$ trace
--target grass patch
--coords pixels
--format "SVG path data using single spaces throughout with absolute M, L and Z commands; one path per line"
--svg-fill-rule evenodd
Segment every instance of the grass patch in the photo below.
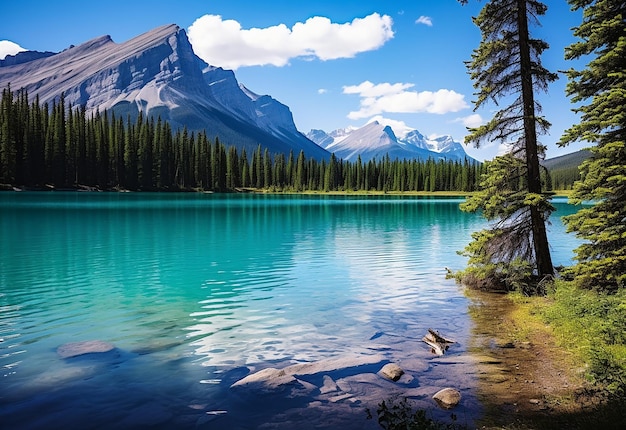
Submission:
M 508 295 L 516 305 L 509 315 L 515 323 L 511 328 L 509 336 L 513 337 L 512 341 L 526 341 L 532 333 L 549 332 L 556 341 L 558 346 L 567 352 L 573 363 L 586 368 L 585 378 L 597 388 L 621 395 L 626 395 L 626 290 L 609 295 L 577 287 L 575 283 L 558 279 L 546 297 L 526 297 L 516 292 Z
M 626 291 L 619 291 L 615 294 L 608 295 L 589 290 L 580 289 L 573 282 L 557 281 L 554 290 L 548 297 L 550 305 L 537 308 L 538 316 L 553 327 L 554 334 L 560 346 L 567 349 L 583 362 L 588 364 L 587 378 L 592 383 L 603 387 L 614 393 L 626 394 Z
M 626 428 L 626 316 L 626 289 L 610 295 L 577 287 L 575 283 L 558 280 L 548 288 L 548 295 L 529 297 L 517 292 L 500 295 L 490 295 L 484 300 L 479 292 L 471 291 L 470 296 L 484 302 L 474 308 L 470 306 L 470 314 L 476 319 L 481 341 L 480 348 L 490 347 L 492 353 L 502 360 L 504 367 L 517 363 L 513 369 L 519 372 L 507 390 L 500 393 L 497 385 L 487 384 L 486 393 L 504 401 L 503 405 L 515 403 L 520 407 L 526 405 L 519 397 L 527 393 L 542 401 L 543 409 L 524 408 L 514 418 L 502 413 L 507 409 L 498 409 L 498 403 L 485 422 L 491 425 L 513 425 L 499 428 L 530 428 L 539 429 L 566 428 L 577 429 L 600 428 Z M 537 389 L 518 382 L 532 378 L 540 384 Z M 509 350 L 499 348 L 509 342 L 516 347 Z M 498 342 L 494 350 L 493 343 L 484 343 L 491 338 Z M 517 394 L 507 397 L 511 389 Z M 515 426 L 514 421 L 524 426 Z

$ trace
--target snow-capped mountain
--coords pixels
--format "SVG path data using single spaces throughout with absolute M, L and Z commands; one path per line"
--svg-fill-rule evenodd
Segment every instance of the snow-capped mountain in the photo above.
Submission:
M 373 121 L 360 128 L 346 128 L 327 133 L 321 130 L 312 130 L 308 133 L 307 137 L 339 158 L 349 161 L 355 161 L 359 155 L 362 161 L 368 161 L 375 158 L 380 159 L 388 154 L 391 159 L 416 159 L 425 160 L 429 158 L 436 160 L 473 160 L 466 153 L 462 145 L 454 140 L 451 136 L 443 136 L 432 139 L 428 139 L 416 130 L 411 130 L 402 138 L 397 137 L 392 128 L 377 121 Z
M 241 86 L 232 71 L 210 66 L 195 55 L 184 30 L 175 25 L 167 25 L 153 30 L 120 44 L 113 42 L 109 36 L 103 36 L 52 55 L 20 53 L 18 59 L 3 63 L 0 67 L 0 88 L 5 88 L 10 84 L 13 90 L 25 88 L 32 100 L 37 94 L 41 103 L 51 103 L 64 94 L 66 105 L 85 106 L 88 113 L 106 109 L 118 115 L 135 117 L 140 111 L 149 116 L 159 116 L 170 123 L 174 129 L 185 126 L 191 131 L 206 130 L 209 137 L 218 136 L 222 142 L 253 150 L 260 144 L 275 153 L 303 150 L 307 157 L 328 158 L 329 154 L 297 130 L 289 108 L 267 95 L 258 95 Z

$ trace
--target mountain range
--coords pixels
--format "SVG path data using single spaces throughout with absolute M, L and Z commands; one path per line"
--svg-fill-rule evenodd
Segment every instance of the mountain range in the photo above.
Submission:
M 391 158 L 408 159 L 462 160 L 468 157 L 460 144 L 448 136 L 428 140 L 415 129 L 399 138 L 390 127 L 374 121 L 360 128 L 348 128 L 326 133 L 320 130 L 311 130 L 307 136 L 297 130 L 290 109 L 270 96 L 256 94 L 238 82 L 233 71 L 211 66 L 195 55 L 184 29 L 172 24 L 157 28 L 123 43 L 115 43 L 110 36 L 102 36 L 76 46 L 72 46 L 58 53 L 29 51 L 10 56 L 0 62 L 0 88 L 26 89 L 32 101 L 37 94 L 40 102 L 52 105 L 63 94 L 66 105 L 84 106 L 88 114 L 106 110 L 119 116 L 135 118 L 141 112 L 148 116 L 159 117 L 169 122 L 173 129 L 185 127 L 190 131 L 206 130 L 210 138 L 216 136 L 224 143 L 253 152 L 259 144 L 273 153 L 303 152 L 309 158 L 328 159 L 332 151 L 340 159 L 355 160 L 359 154 L 363 161 L 384 157 L 387 153 Z
M 340 129 L 327 133 L 322 130 L 312 130 L 307 133 L 307 137 L 328 151 L 335 154 L 338 158 L 354 162 L 359 156 L 363 162 L 375 159 L 380 159 L 388 155 L 392 159 L 419 159 L 424 160 L 431 158 L 435 160 L 474 160 L 469 157 L 460 143 L 454 141 L 451 136 L 443 136 L 432 139 L 428 139 L 415 129 L 409 131 L 401 138 L 397 136 L 389 125 L 384 125 L 377 121 L 372 121 L 360 128 L 350 128 Z
M 218 136 L 222 142 L 252 151 L 260 144 L 274 153 L 294 151 L 296 155 L 302 150 L 306 156 L 327 160 L 329 153 L 308 139 L 296 129 L 290 109 L 268 95 L 258 95 L 239 84 L 233 72 L 209 65 L 195 55 L 184 30 L 175 25 L 165 25 L 118 45 L 108 36 L 103 36 L 55 54 L 22 53 L 4 62 L 0 70 L 0 87 L 5 88 L 10 84 L 13 90 L 24 88 L 32 98 L 37 94 L 41 103 L 51 103 L 64 94 L 66 104 L 86 107 L 88 114 L 106 109 L 118 115 L 135 117 L 140 111 L 149 116 L 159 116 L 170 123 L 174 129 L 185 126 L 191 131 L 207 130 L 208 136 Z

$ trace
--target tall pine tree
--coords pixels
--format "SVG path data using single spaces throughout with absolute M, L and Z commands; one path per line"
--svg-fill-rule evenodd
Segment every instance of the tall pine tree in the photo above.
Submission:
M 581 139 L 596 144 L 590 148 L 592 155 L 581 167 L 582 180 L 575 184 L 571 200 L 575 203 L 592 200 L 596 203 L 565 218 L 568 229 L 586 241 L 576 251 L 577 264 L 570 268 L 570 272 L 584 286 L 605 291 L 614 291 L 625 286 L 626 278 L 626 2 L 617 0 L 568 0 L 573 9 L 583 11 L 583 22 L 574 30 L 574 35 L 582 39 L 566 48 L 566 59 L 590 58 L 584 70 L 569 70 L 567 92 L 573 102 L 581 105 L 573 110 L 581 114 L 581 121 L 567 130 L 561 140 L 562 145 Z
M 492 119 L 482 126 L 470 129 L 466 141 L 478 147 L 483 141 L 496 140 L 510 146 L 509 154 L 493 161 L 481 183 L 481 190 L 462 206 L 463 211 L 482 211 L 485 217 L 493 223 L 490 229 L 473 234 L 474 242 L 469 244 L 463 253 L 470 257 L 470 267 L 466 273 L 484 280 L 503 282 L 510 287 L 529 285 L 529 280 L 552 275 L 553 269 L 546 232 L 546 221 L 553 209 L 548 197 L 542 190 L 539 161 L 546 149 L 538 143 L 537 133 L 546 131 L 550 124 L 538 114 L 542 109 L 533 96 L 536 90 L 546 91 L 549 83 L 558 78 L 541 65 L 541 54 L 549 47 L 545 41 L 531 38 L 528 25 L 539 25 L 538 17 L 543 16 L 548 8 L 542 3 L 534 0 L 490 0 L 473 21 L 481 30 L 482 40 L 467 64 L 476 92 L 475 110 L 491 102 L 497 105 L 501 102 L 511 100 L 509 105 L 498 110 Z

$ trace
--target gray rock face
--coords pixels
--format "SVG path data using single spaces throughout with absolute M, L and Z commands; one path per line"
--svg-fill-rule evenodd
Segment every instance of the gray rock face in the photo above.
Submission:
M 219 136 L 222 143 L 235 145 L 253 151 L 259 143 L 273 152 L 287 153 L 292 149 L 296 155 L 302 149 L 308 157 L 328 158 L 328 153 L 301 134 L 296 128 L 289 108 L 268 96 L 259 96 L 240 87 L 233 72 L 209 66 L 195 55 L 184 30 L 175 25 L 165 25 L 120 44 L 112 41 L 108 35 L 100 37 L 50 56 L 32 56 L 19 63 L 0 67 L 0 88 L 5 88 L 10 84 L 13 89 L 25 88 L 32 99 L 38 94 L 41 103 L 51 104 L 64 94 L 66 105 L 85 106 L 88 114 L 107 109 L 121 116 L 136 117 L 139 112 L 169 121 L 174 130 L 185 126 L 191 131 L 206 130 L 210 137 Z
M 56 54 L 48 51 L 44 52 L 34 51 L 23 51 L 13 55 L 8 55 L 2 60 L 0 60 L 0 67 L 9 66 L 13 65 L 20 64 L 38 59 L 48 57 Z
M 458 405 L 461 399 L 461 393 L 457 390 L 450 388 L 445 388 L 434 394 L 433 399 L 437 402 L 439 406 L 445 409 L 451 409 Z

